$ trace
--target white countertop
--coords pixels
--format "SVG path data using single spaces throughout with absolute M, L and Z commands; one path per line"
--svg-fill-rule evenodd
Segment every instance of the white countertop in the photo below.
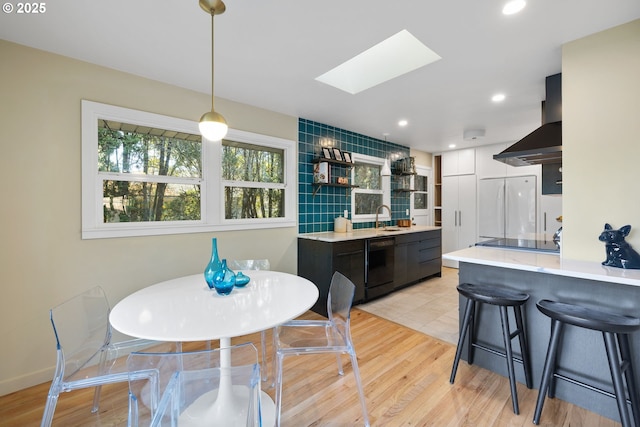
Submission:
M 598 262 L 592 262 L 564 259 L 558 255 L 545 253 L 475 246 L 442 255 L 442 259 L 499 267 L 571 277 L 636 286 L 640 286 L 640 269 L 624 269 L 604 266 Z
M 437 230 L 441 229 L 441 227 L 431 226 L 413 226 L 409 227 L 387 227 L 395 229 L 394 231 L 386 230 L 383 228 L 374 229 L 376 228 L 356 229 L 351 232 L 345 232 L 343 233 L 330 231 L 326 232 L 310 233 L 303 233 L 298 235 L 299 238 L 329 242 L 334 242 L 364 239 L 379 237 L 386 237 L 419 232 Z

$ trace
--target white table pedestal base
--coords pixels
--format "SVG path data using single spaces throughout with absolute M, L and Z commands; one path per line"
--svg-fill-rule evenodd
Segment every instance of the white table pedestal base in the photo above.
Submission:
M 218 400 L 218 390 L 206 393 L 199 398 L 180 415 L 178 426 L 182 427 L 198 427 L 221 426 L 227 427 L 236 426 L 246 426 L 246 401 L 248 398 L 248 389 L 243 386 L 234 386 L 231 397 L 226 397 Z M 275 403 L 266 392 L 261 391 L 261 407 L 262 425 L 270 427 L 275 425 Z

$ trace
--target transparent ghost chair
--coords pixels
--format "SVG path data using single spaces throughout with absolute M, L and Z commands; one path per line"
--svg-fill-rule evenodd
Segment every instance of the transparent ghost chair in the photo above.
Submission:
M 342 353 L 349 355 L 358 392 L 365 426 L 369 426 L 366 403 L 358 367 L 355 349 L 352 342 L 350 330 L 350 311 L 356 286 L 347 278 L 339 272 L 335 272 L 332 277 L 327 303 L 328 320 L 291 320 L 275 328 L 275 335 L 274 339 L 276 358 L 276 425 L 280 427 L 281 417 L 283 381 L 283 362 L 285 356 L 298 355 L 336 353 L 339 375 L 344 375 L 340 357 Z
M 60 393 L 85 388 L 95 387 L 94 399 L 91 412 L 98 412 L 101 385 L 128 381 L 128 373 L 125 356 L 130 352 L 153 348 L 157 351 L 165 351 L 177 348 L 175 344 L 163 343 L 147 340 L 135 339 L 118 342 L 111 342 L 112 332 L 109 322 L 110 307 L 103 288 L 96 286 L 50 309 L 50 318 L 56 342 L 57 358 L 55 373 L 49 391 L 41 424 L 42 427 L 47 427 L 51 425 Z
M 127 365 L 131 373 L 129 381 L 129 427 L 166 426 L 247 426 L 252 427 L 261 425 L 260 378 L 257 350 L 252 344 L 248 343 L 225 348 L 191 352 L 157 353 L 131 353 L 127 361 Z
M 253 260 L 231 260 L 227 266 L 236 273 L 252 270 L 270 270 L 270 263 L 268 259 L 257 259 Z M 269 374 L 266 359 L 267 361 L 266 352 L 267 354 L 266 343 L 267 337 L 264 329 L 261 333 L 261 362 L 262 380 L 267 382 Z

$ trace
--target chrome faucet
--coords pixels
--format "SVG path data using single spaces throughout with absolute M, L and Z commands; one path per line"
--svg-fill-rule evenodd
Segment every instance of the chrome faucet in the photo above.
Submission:
M 384 208 L 386 208 L 389 214 L 389 218 L 391 219 L 392 215 L 391 208 L 390 210 L 389 206 L 383 204 L 383 205 L 378 206 L 376 209 L 375 224 L 375 228 L 377 229 L 379 224 L 378 219 L 379 214 L 381 209 Z M 386 227 L 386 222 L 385 224 L 385 229 Z

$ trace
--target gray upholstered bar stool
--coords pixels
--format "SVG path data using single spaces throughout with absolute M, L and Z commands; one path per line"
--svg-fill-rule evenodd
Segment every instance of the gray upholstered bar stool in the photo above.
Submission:
M 546 300 L 542 300 L 537 303 L 538 309 L 551 319 L 551 335 L 545 361 L 533 420 L 533 424 L 538 424 L 546 395 L 553 398 L 555 394 L 555 384 L 556 378 L 562 379 L 608 396 L 616 398 L 622 426 L 626 427 L 634 425 L 640 427 L 640 408 L 638 400 L 638 390 L 635 380 L 633 365 L 633 360 L 630 350 L 629 335 L 640 328 L 640 319 L 633 317 L 605 312 L 578 305 Z M 563 329 L 566 324 L 602 332 L 613 384 L 614 393 L 610 393 L 587 384 L 557 373 L 556 359 L 558 348 L 561 344 L 561 337 Z M 623 378 L 623 373 L 626 380 L 627 390 L 633 414 L 634 424 L 632 424 L 629 416 Z
M 457 287 L 459 293 L 467 298 L 465 310 L 450 379 L 450 383 L 453 385 L 460 359 L 465 337 L 468 336 L 468 363 L 473 364 L 474 349 L 478 348 L 506 358 L 508 374 L 510 382 L 513 409 L 515 414 L 519 414 L 519 409 L 514 368 L 514 360 L 523 364 L 526 384 L 528 388 L 532 388 L 531 368 L 525 327 L 523 322 L 522 307 L 529 298 L 528 294 L 494 286 L 463 283 Z M 497 350 L 477 343 L 475 333 L 476 303 L 483 303 L 498 306 L 500 313 L 504 343 L 504 351 Z M 511 341 L 517 336 L 519 340 L 522 358 L 518 358 L 513 355 Z M 508 307 L 512 307 L 516 323 L 516 329 L 512 332 L 509 325 Z

